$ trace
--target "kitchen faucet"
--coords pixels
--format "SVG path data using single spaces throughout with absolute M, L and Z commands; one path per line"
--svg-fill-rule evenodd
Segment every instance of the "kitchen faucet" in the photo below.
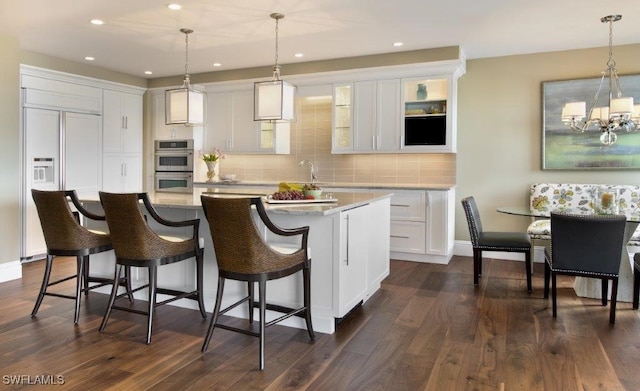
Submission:
M 298 167 L 301 167 L 306 163 L 310 165 L 310 167 L 311 173 L 310 171 L 311 178 L 311 182 L 312 184 L 316 182 L 317 178 L 317 177 L 314 165 L 311 161 L 307 160 L 303 160 L 299 162 Z

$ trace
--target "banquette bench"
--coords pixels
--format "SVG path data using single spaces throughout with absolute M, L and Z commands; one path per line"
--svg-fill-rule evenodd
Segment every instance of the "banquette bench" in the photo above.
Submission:
M 620 214 L 632 211 L 637 211 L 640 206 L 640 186 L 630 185 L 577 184 L 543 183 L 535 183 L 530 186 L 530 205 L 531 211 L 544 212 L 555 211 L 565 209 L 588 211 L 595 210 L 598 189 L 605 189 L 617 194 L 616 200 L 618 208 Z M 532 222 L 526 231 L 532 239 L 550 240 L 550 232 L 551 228 L 549 219 L 539 219 Z M 627 245 L 640 246 L 640 227 L 637 228 Z

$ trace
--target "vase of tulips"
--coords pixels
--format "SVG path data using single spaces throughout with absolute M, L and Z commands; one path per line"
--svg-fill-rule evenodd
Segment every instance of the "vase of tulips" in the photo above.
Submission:
M 219 161 L 225 158 L 225 155 L 221 153 L 219 149 L 215 149 L 214 153 L 206 153 L 202 154 L 202 159 L 207 166 L 207 182 L 213 182 L 218 180 L 219 176 Z

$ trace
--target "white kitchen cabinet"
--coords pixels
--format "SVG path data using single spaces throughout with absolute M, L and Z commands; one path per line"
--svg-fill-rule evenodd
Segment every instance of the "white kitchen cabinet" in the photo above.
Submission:
M 142 191 L 142 153 L 143 149 L 142 120 L 142 110 L 143 104 L 142 95 L 105 89 L 103 95 L 103 190 L 115 192 L 132 191 Z
M 456 97 L 457 83 L 456 79 L 450 75 L 440 75 L 420 78 L 414 78 L 402 79 L 402 98 L 401 143 L 401 147 L 404 151 L 417 153 L 430 152 L 456 152 Z
M 253 114 L 254 96 L 252 90 L 239 90 L 237 91 L 209 92 L 207 99 L 207 124 L 205 130 L 205 150 L 212 151 L 217 148 L 226 153 L 249 153 L 290 154 L 290 129 L 288 123 L 281 123 L 259 122 L 253 121 Z
M 380 80 L 360 81 L 345 85 L 336 85 L 334 89 L 334 104 L 333 153 L 396 152 L 400 150 L 400 116 L 399 112 L 400 92 L 400 79 Z
M 353 125 L 353 84 L 344 84 L 342 85 L 334 85 L 333 90 L 332 123 L 332 153 L 345 153 L 353 150 L 353 142 L 354 138 Z
M 339 243 L 338 248 L 339 252 L 338 263 L 338 291 L 335 316 L 339 318 L 343 317 L 362 300 L 366 297 L 368 286 L 367 280 L 368 244 L 368 234 L 367 223 L 369 208 L 362 206 L 339 213 Z
M 455 194 L 453 189 L 446 190 L 395 190 L 391 200 L 391 219 L 390 240 L 391 258 L 394 259 L 447 264 L 452 256 L 454 237 L 455 201 Z

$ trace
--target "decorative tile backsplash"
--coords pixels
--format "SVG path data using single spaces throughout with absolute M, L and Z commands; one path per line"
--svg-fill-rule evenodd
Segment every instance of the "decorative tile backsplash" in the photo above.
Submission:
M 249 181 L 291 181 L 306 182 L 310 180 L 310 170 L 308 165 L 298 167 L 299 162 L 306 159 L 312 161 L 316 167 L 319 182 L 345 183 L 352 184 L 365 183 L 388 184 L 443 184 L 447 185 L 456 183 L 456 154 L 331 154 L 331 144 L 332 116 L 331 98 L 321 99 L 298 98 L 297 122 L 291 124 L 291 155 L 228 155 L 220 164 L 220 173 L 233 173 L 237 175 L 237 179 Z

